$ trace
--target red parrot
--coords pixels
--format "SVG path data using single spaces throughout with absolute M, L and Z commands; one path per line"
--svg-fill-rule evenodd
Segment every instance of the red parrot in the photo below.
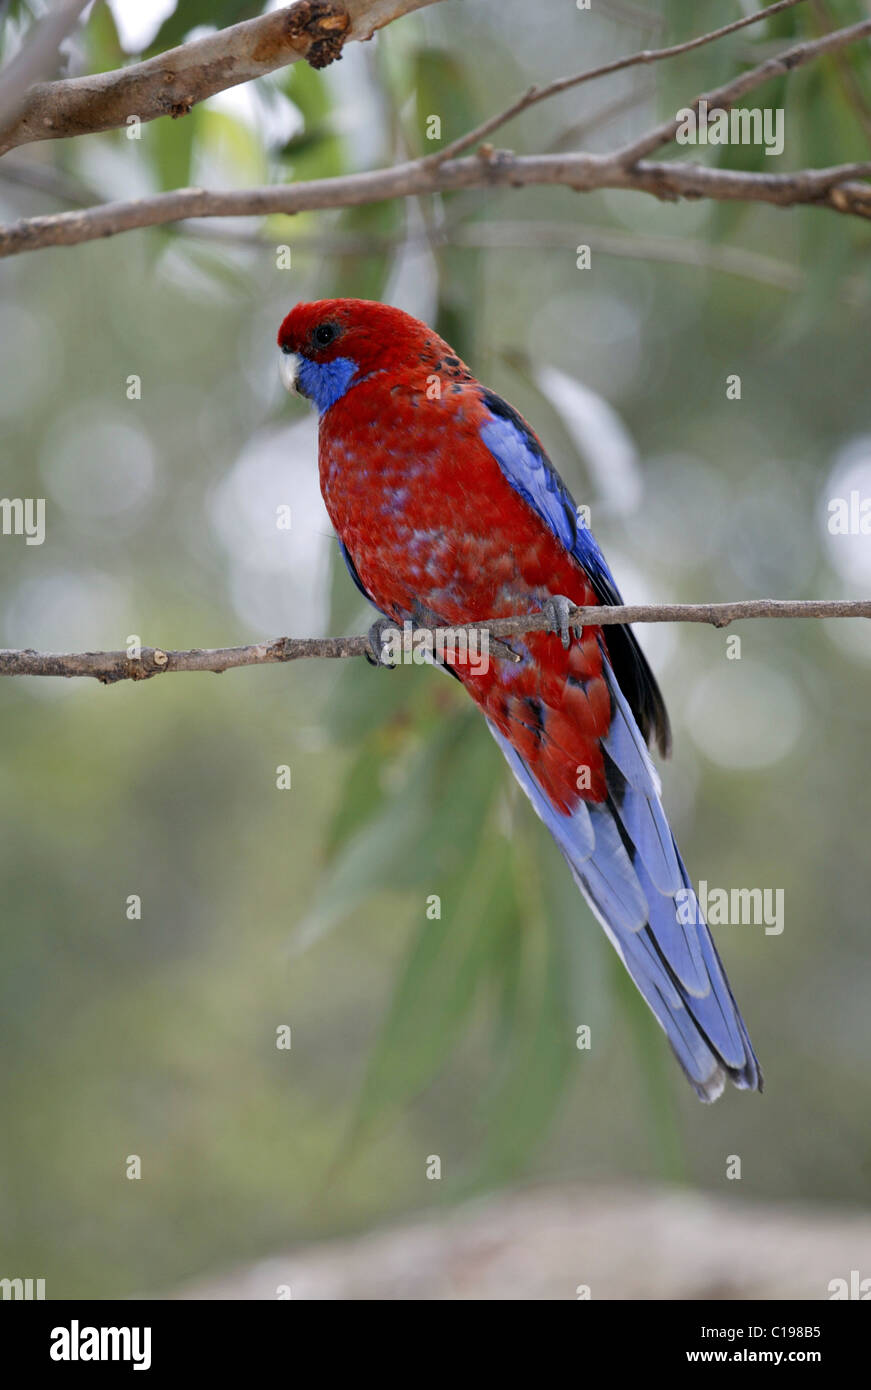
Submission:
M 318 410 L 320 487 L 352 580 L 384 617 L 372 628 L 372 648 L 378 661 L 386 623 L 451 626 L 525 613 L 545 612 L 553 629 L 514 636 L 483 665 L 461 660 L 444 662 L 480 707 L 514 774 L 570 866 L 573 876 L 663 1030 L 696 1093 L 707 1102 L 719 1096 L 728 1077 L 738 1088 L 762 1090 L 762 1073 L 661 805 L 659 782 L 647 751 L 652 739 L 667 754 L 671 737 L 664 699 L 629 626 L 568 628 L 569 607 L 623 602 L 600 550 L 534 432 L 510 405 L 479 383 L 449 345 L 424 323 L 385 304 L 349 298 L 297 304 L 278 331 L 282 382 L 311 400 Z

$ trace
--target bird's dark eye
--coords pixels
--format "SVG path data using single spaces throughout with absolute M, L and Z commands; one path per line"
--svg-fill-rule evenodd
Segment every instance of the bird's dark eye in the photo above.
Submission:
M 326 322 L 316 326 L 313 332 L 314 341 L 320 346 L 326 346 L 333 342 L 338 335 L 339 330 L 337 324 Z

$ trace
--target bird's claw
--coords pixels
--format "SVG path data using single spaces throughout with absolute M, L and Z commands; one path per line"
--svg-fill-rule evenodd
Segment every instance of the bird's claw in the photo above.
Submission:
M 576 626 L 573 630 L 569 621 L 570 613 L 576 605 L 564 595 L 554 595 L 547 598 L 542 605 L 542 611 L 549 621 L 550 625 L 550 631 L 560 636 L 564 649 L 569 649 L 571 642 L 571 636 L 572 630 L 579 640 L 581 636 L 581 628 Z
M 395 669 L 395 663 L 384 658 L 384 644 L 387 633 L 396 631 L 396 624 L 388 619 L 382 618 L 377 620 L 369 627 L 368 635 L 369 651 L 363 653 L 369 665 L 390 670 Z

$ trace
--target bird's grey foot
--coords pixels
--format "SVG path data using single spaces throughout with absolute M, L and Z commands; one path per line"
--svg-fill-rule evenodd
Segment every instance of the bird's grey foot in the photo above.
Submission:
M 371 625 L 368 632 L 369 651 L 364 653 L 368 664 L 386 669 L 395 669 L 395 663 L 385 658 L 384 652 L 385 640 L 388 635 L 398 632 L 396 623 L 389 619 L 380 618 Z
M 550 631 L 560 636 L 564 648 L 568 649 L 571 643 L 571 634 L 573 629 L 577 639 L 581 636 L 581 627 L 570 628 L 569 618 L 571 611 L 576 605 L 564 595 L 555 595 L 547 598 L 542 605 L 542 611 L 549 621 L 550 625 Z

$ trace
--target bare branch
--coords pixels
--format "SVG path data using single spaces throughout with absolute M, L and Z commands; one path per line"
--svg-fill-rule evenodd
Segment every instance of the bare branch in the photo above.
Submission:
M 871 36 L 871 18 L 858 23 L 801 43 L 772 57 L 715 90 L 702 94 L 687 105 L 687 109 L 697 113 L 701 102 L 706 102 L 709 109 L 717 108 L 727 109 L 742 97 L 776 76 L 782 76 L 826 54 L 835 53 L 864 38 Z M 614 158 L 626 165 L 633 165 L 672 141 L 681 123 L 676 115 L 617 152 Z
M 125 126 L 130 115 L 145 123 L 166 115 L 177 117 L 188 113 L 193 105 L 214 94 L 305 58 L 313 66 L 322 67 L 339 57 L 346 42 L 369 39 L 375 31 L 403 15 L 435 3 L 440 0 L 299 0 L 288 7 L 229 27 L 146 60 L 115 71 L 31 86 L 17 115 L 0 132 L 0 153 L 29 142 L 81 135 Z
M 137 659 L 122 651 L 61 653 L 0 649 L 0 676 L 94 677 L 106 685 L 127 679 L 141 680 L 169 672 L 194 671 L 219 673 L 240 667 L 283 663 L 302 658 L 345 658 L 365 655 L 371 651 L 367 635 L 336 638 L 278 638 L 268 642 L 228 648 L 169 651 L 144 647 Z M 572 608 L 569 620 L 573 626 L 605 626 L 638 623 L 684 622 L 712 625 L 720 629 L 738 620 L 766 618 L 871 618 L 871 600 L 781 600 L 763 599 L 728 603 L 603 606 Z M 454 632 L 486 631 L 491 639 L 550 628 L 550 620 L 543 614 L 535 613 L 451 627 Z
M 382 235 L 334 231 L 293 238 L 293 252 L 338 255 L 383 255 L 403 246 L 457 246 L 488 250 L 543 249 L 567 250 L 583 243 L 601 255 L 714 270 L 748 279 L 786 291 L 800 290 L 808 283 L 804 271 L 786 261 L 744 248 L 674 236 L 641 235 L 618 228 L 543 220 L 453 221 L 448 219 L 420 235 L 403 228 L 398 234 Z M 81 208 L 95 195 L 84 186 L 51 166 L 7 159 L 0 166 L 0 179 L 34 189 Z M 274 239 L 257 230 L 232 230 L 205 221 L 179 224 L 179 233 L 209 243 L 261 250 L 274 247 Z M 843 281 L 838 296 L 849 305 L 866 304 L 871 290 L 859 276 Z
M 625 167 L 615 155 L 567 154 L 517 156 L 509 151 L 492 151 L 430 167 L 420 159 L 389 168 L 288 185 L 269 185 L 226 192 L 190 188 L 0 225 L 0 258 L 51 246 L 70 246 L 132 230 L 194 218 L 264 216 L 362 205 L 396 198 L 463 189 L 555 185 L 583 192 L 607 188 L 642 191 L 672 201 L 684 198 L 765 202 L 781 206 L 812 204 L 867 218 L 871 217 L 871 185 L 856 181 L 871 177 L 871 161 L 781 174 L 735 171 L 673 161 L 665 163 L 643 162 Z
M 808 204 L 871 219 L 871 185 L 858 181 L 871 176 L 871 162 L 776 174 L 727 170 L 674 162 L 662 164 L 643 161 L 642 154 L 672 140 L 678 126 L 675 117 L 619 151 L 601 155 L 579 153 L 521 156 L 482 145 L 475 158 L 445 158 L 453 150 L 481 136 L 484 126 L 436 154 L 385 169 L 314 181 L 223 192 L 184 188 L 145 198 L 18 221 L 0 228 L 0 257 L 53 245 L 73 245 L 129 230 L 192 218 L 257 216 L 361 205 L 390 199 L 483 187 L 519 187 L 542 184 L 567 186 L 582 193 L 605 188 L 635 189 L 669 201 L 685 198 L 766 202 L 781 206 Z M 703 99 L 724 107 L 768 78 L 801 65 L 822 54 L 835 52 L 871 34 L 871 19 L 788 49 L 693 104 L 695 109 Z M 375 9 L 382 16 L 406 11 L 434 0 L 347 0 L 366 10 L 371 28 Z M 495 120 L 498 125 L 512 112 L 583 79 L 615 69 L 612 64 L 527 95 Z M 658 53 L 664 55 L 685 50 L 744 24 L 741 20 L 723 30 Z M 329 0 L 299 0 L 292 13 L 317 4 L 320 16 Z M 616 62 L 652 61 L 649 53 Z M 237 70 L 231 81 L 245 80 L 245 71 Z
M 558 79 L 541 88 L 533 87 L 503 110 L 440 150 L 427 157 L 427 163 L 438 164 L 455 157 L 473 146 L 515 117 L 537 103 L 588 82 L 635 66 L 650 64 L 686 53 L 767 18 L 788 8 L 792 8 L 805 0 L 779 0 L 775 4 L 715 30 L 681 43 L 654 50 L 643 50 L 571 76 Z

